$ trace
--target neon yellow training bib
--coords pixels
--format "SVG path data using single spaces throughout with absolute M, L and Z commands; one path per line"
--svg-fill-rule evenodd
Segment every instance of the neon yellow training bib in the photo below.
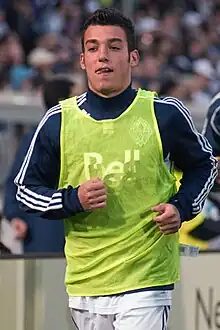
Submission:
M 61 169 L 59 187 L 76 186 L 94 177 L 100 177 L 104 182 L 108 191 L 107 208 L 88 212 L 84 212 L 65 220 L 65 227 L 66 241 L 65 252 L 67 261 L 66 278 L 67 293 L 71 296 L 94 296 L 114 294 L 141 288 L 171 284 L 179 280 L 179 253 L 178 234 L 168 235 L 162 235 L 152 219 L 153 214 L 151 208 L 159 203 L 166 202 L 176 192 L 175 178 L 170 173 L 164 164 L 161 140 L 153 107 L 154 93 L 140 90 L 133 102 L 125 112 L 115 119 L 97 121 L 81 111 L 76 104 L 76 97 L 61 102 L 62 108 L 61 141 Z

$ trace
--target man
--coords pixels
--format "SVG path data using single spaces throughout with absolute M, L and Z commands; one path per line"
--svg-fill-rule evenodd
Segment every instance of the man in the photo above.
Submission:
M 220 158 L 220 92 L 213 97 L 213 98 L 209 106 L 202 133 L 204 134 L 209 141 L 212 146 L 213 150 L 213 154 L 218 158 Z
M 14 233 L 15 238 L 22 241 L 24 253 L 35 253 L 63 252 L 64 244 L 64 234 L 63 221 L 59 220 L 55 221 L 46 221 L 40 217 L 33 214 L 29 214 L 20 209 L 16 197 L 16 187 L 14 184 L 15 177 L 24 159 L 35 131 L 35 129 L 27 133 L 22 140 L 5 183 L 4 196 L 4 205 L 3 214 L 11 223 Z M 47 110 L 58 103 L 59 101 L 69 97 L 72 95 L 73 83 L 67 78 L 56 77 L 44 83 L 42 92 L 44 105 Z
M 17 198 L 27 211 L 38 212 L 43 217 L 65 219 L 65 228 L 66 240 L 65 251 L 67 262 L 66 283 L 73 322 L 77 329 L 118 330 L 153 330 L 166 329 L 173 285 L 179 278 L 179 256 L 178 231 L 182 221 L 187 221 L 200 211 L 216 176 L 216 163 L 207 140 L 196 132 L 187 109 L 177 99 L 167 98 L 163 101 L 155 97 L 154 93 L 141 90 L 136 91 L 131 88 L 131 70 L 138 64 L 139 56 L 135 46 L 134 28 L 130 20 L 114 9 L 102 9 L 96 11 L 85 23 L 82 33 L 82 51 L 80 59 L 81 68 L 86 71 L 89 90 L 80 96 L 66 100 L 48 111 L 36 130 L 24 162 L 15 180 L 18 187 Z M 175 180 L 171 172 L 171 160 L 184 172 L 181 189 L 177 194 Z
M 219 173 L 220 165 L 220 93 L 217 93 L 213 98 L 209 106 L 203 129 L 203 133 L 209 141 L 213 149 L 213 153 L 218 160 L 218 175 L 215 181 L 215 183 L 206 201 L 204 209 L 202 213 L 204 219 L 202 223 L 198 227 L 194 228 L 193 234 L 207 242 L 207 248 L 212 249 L 220 249 L 220 171 Z
M 181 226 L 180 233 L 180 242 L 182 243 L 191 244 L 199 246 L 201 250 L 214 249 L 220 249 L 220 173 L 219 171 L 220 167 L 220 163 L 218 160 L 218 175 L 216 178 L 215 183 L 205 202 L 204 208 L 200 214 L 195 218 L 192 221 L 186 222 Z M 203 130 L 203 133 L 209 141 L 213 148 L 213 153 L 218 159 L 220 155 L 220 93 L 218 93 L 213 99 L 210 104 L 208 110 Z

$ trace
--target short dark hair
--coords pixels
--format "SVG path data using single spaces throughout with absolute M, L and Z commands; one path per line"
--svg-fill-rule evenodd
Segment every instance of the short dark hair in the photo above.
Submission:
M 164 96 L 166 96 L 170 94 L 171 90 L 177 87 L 178 87 L 178 83 L 174 80 L 176 79 L 169 77 L 171 78 L 164 78 L 164 79 L 161 84 L 159 91 L 159 95 Z
M 118 10 L 114 8 L 105 8 L 103 9 L 99 9 L 94 12 L 85 22 L 82 28 L 82 35 L 81 40 L 82 50 L 84 53 L 84 38 L 85 32 L 89 26 L 97 26 L 95 25 L 108 26 L 110 25 L 115 26 L 119 26 L 125 31 L 127 39 L 129 52 L 133 51 L 136 47 L 136 42 L 135 31 L 134 26 L 132 22 L 129 18 L 125 16 Z
M 66 78 L 56 78 L 56 77 L 51 79 L 44 82 L 43 87 L 43 101 L 46 108 L 47 109 L 49 109 L 58 104 L 59 102 L 60 101 L 70 97 L 72 86 L 73 88 L 74 84 L 70 79 Z

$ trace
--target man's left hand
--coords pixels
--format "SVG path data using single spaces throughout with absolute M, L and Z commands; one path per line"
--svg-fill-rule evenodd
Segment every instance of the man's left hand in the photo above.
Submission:
M 161 232 L 162 233 L 166 235 L 172 234 L 178 232 L 179 229 L 181 225 L 181 221 L 180 214 L 178 210 L 174 205 L 166 203 L 164 203 L 156 206 L 152 208 L 153 213 L 154 212 L 158 212 L 160 214 L 158 215 L 153 217 L 153 219 L 157 224 Z

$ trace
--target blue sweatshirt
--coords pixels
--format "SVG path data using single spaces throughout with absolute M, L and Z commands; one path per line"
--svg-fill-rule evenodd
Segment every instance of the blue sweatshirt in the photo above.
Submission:
M 176 167 L 183 171 L 182 185 L 176 195 L 171 198 L 169 202 L 175 205 L 178 209 L 180 213 L 182 221 L 190 220 L 202 210 L 205 199 L 214 182 L 217 173 L 216 166 L 216 161 L 212 154 L 212 150 L 206 138 L 197 132 L 192 121 L 190 113 L 187 109 L 179 100 L 169 97 L 161 99 L 155 97 L 154 104 L 155 112 L 162 141 L 164 160 L 168 167 L 173 161 Z M 59 179 L 60 167 L 60 139 L 61 117 L 61 106 L 57 105 L 48 111 L 41 121 L 35 133 L 23 163 L 16 177 L 15 182 L 18 187 L 17 195 L 17 199 L 21 204 L 24 210 L 31 212 L 38 212 L 40 216 L 50 219 L 62 219 L 83 211 L 77 195 L 78 187 L 69 187 L 62 189 L 57 189 Z M 135 98 L 137 91 L 129 87 L 123 93 L 111 98 L 105 98 L 101 97 L 89 90 L 85 93 L 77 97 L 77 103 L 81 110 L 88 114 L 96 120 L 109 119 L 115 118 L 125 111 Z

